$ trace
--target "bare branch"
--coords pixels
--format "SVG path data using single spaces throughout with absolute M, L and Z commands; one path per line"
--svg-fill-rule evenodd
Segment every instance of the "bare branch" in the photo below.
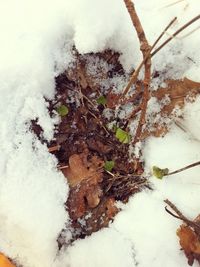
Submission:
M 171 36 L 156 49 L 151 55 L 152 58 L 158 51 L 159 51 L 176 36 L 184 30 L 189 26 L 193 24 L 196 21 L 200 19 L 200 15 L 199 15 L 195 17 L 191 20 L 185 24 L 180 28 Z
M 156 40 L 150 49 L 146 56 L 136 69 L 131 76 L 131 77 L 126 87 L 123 92 L 121 97 L 119 97 L 123 99 L 130 89 L 130 88 L 136 81 L 139 73 L 145 62 L 148 58 L 150 55 L 152 51 L 163 36 L 166 32 L 174 23 L 177 19 L 177 17 L 173 18 L 170 22 L 162 32 Z
M 135 7 L 132 1 L 130 0 L 124 0 L 126 6 L 130 16 L 133 24 L 137 33 L 138 38 L 140 42 L 140 49 L 143 55 L 144 65 L 145 71 L 143 85 L 144 85 L 144 89 L 141 106 L 141 113 L 135 137 L 133 141 L 135 143 L 139 140 L 142 130 L 143 125 L 145 124 L 145 120 L 147 105 L 149 98 L 149 85 L 151 77 L 151 58 L 150 54 L 151 48 L 148 42 L 144 31 L 139 18 L 136 12 Z
M 200 231 L 200 225 L 199 225 L 193 221 L 190 220 L 185 217 L 180 211 L 170 200 L 167 199 L 163 201 L 165 202 L 165 203 L 170 206 L 170 207 L 177 215 L 174 214 L 165 207 L 165 209 L 169 214 L 178 219 L 180 219 L 184 222 L 189 226 L 193 227 L 196 231 Z

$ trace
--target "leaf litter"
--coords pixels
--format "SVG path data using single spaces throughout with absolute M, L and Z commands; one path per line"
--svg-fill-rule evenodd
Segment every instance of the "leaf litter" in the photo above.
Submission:
M 125 99 L 118 105 L 120 95 L 117 91 L 117 87 L 123 87 L 127 81 L 127 77 L 119 60 L 119 55 L 116 51 L 107 50 L 101 53 L 92 53 L 81 55 L 75 49 L 76 59 L 75 64 L 56 78 L 56 95 L 54 101 L 49 101 L 49 111 L 52 115 L 56 113 L 60 116 L 60 122 L 56 127 L 54 139 L 48 144 L 50 153 L 54 154 L 58 161 L 58 169 L 62 171 L 68 182 L 70 190 L 66 205 L 66 210 L 69 214 L 71 219 L 71 240 L 65 239 L 65 232 L 69 230 L 69 224 L 67 230 L 63 229 L 58 239 L 59 248 L 73 242 L 79 238 L 83 238 L 109 225 L 120 210 L 116 201 L 127 202 L 130 196 L 144 189 L 152 190 L 147 176 L 144 172 L 144 165 L 141 147 L 138 153 L 134 152 L 137 144 L 133 142 L 139 120 L 143 90 L 141 81 L 137 80 L 133 89 Z M 181 109 L 186 101 L 193 102 L 200 89 L 200 84 L 185 78 L 181 80 L 165 80 L 156 90 L 150 86 L 150 101 L 155 101 L 155 105 L 147 105 L 146 121 L 142 128 L 139 143 L 143 141 L 150 136 L 164 136 L 168 131 L 177 118 L 182 119 Z M 32 124 L 32 130 L 41 138 L 41 131 L 35 120 Z M 157 72 L 156 77 L 163 74 Z M 181 235 L 183 229 L 177 232 Z
M 168 213 L 174 217 L 183 221 L 183 224 L 178 228 L 176 233 L 179 239 L 179 241 L 181 248 L 184 252 L 188 260 L 188 265 L 192 266 L 195 259 L 200 265 L 200 215 L 197 216 L 194 220 L 190 220 L 182 214 L 178 208 L 170 201 L 167 198 L 164 202 L 169 205 L 171 209 L 175 212 L 175 214 L 168 210 L 167 206 L 165 208 Z
M 107 96 L 112 93 L 115 85 L 115 80 L 120 78 L 124 80 L 126 79 L 124 71 L 119 61 L 119 54 L 110 50 L 101 53 L 81 55 L 76 52 L 77 57 L 77 61 L 72 68 L 67 70 L 62 74 L 56 78 L 56 83 L 57 93 L 54 102 L 50 102 L 50 110 L 57 110 L 57 106 L 67 106 L 69 112 L 64 116 L 60 115 L 60 122 L 55 132 L 55 138 L 51 143 L 49 149 L 55 155 L 58 160 L 58 167 L 63 173 L 67 179 L 70 187 L 70 191 L 68 199 L 66 203 L 66 208 L 69 213 L 71 219 L 72 239 L 82 238 L 108 225 L 119 211 L 115 201 L 127 201 L 130 195 L 139 191 L 148 185 L 147 180 L 142 176 L 143 170 L 143 163 L 138 159 L 131 160 L 129 156 L 129 147 L 130 135 L 124 130 L 126 121 L 118 119 L 113 110 L 107 107 Z M 108 125 L 114 122 L 115 127 L 109 128 Z M 109 112 L 112 114 L 110 117 L 103 115 Z M 64 240 L 58 238 L 59 246 L 63 245 L 60 240 Z

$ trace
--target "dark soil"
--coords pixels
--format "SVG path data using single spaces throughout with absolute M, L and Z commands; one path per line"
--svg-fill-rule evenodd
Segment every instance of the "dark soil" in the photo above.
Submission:
M 112 94 L 112 84 L 106 89 L 102 84 L 102 80 L 105 81 L 117 76 L 124 76 L 124 71 L 119 61 L 119 54 L 112 51 L 105 51 L 104 53 L 90 54 L 82 56 L 77 54 L 77 58 L 76 62 L 72 68 L 67 70 L 56 78 L 56 95 L 55 100 L 49 103 L 49 110 L 52 115 L 60 105 L 66 105 L 69 111 L 66 116 L 61 116 L 61 120 L 55 131 L 55 138 L 49 145 L 49 151 L 55 155 L 58 160 L 58 166 L 67 178 L 68 174 L 77 172 L 80 177 L 80 181 L 74 183 L 69 181 L 70 187 L 70 191 L 66 206 L 71 218 L 72 241 L 78 238 L 82 238 L 108 225 L 113 219 L 119 210 L 114 203 L 118 200 L 127 202 L 129 197 L 143 188 L 148 186 L 146 180 L 142 175 L 143 171 L 143 163 L 138 159 L 129 157 L 129 144 L 124 144 L 118 141 L 113 130 L 109 130 L 107 126 L 113 119 L 108 120 L 103 115 L 104 110 L 108 105 L 97 104 L 97 99 L 103 95 L 108 99 Z M 99 66 L 95 66 L 96 70 L 94 74 L 88 73 L 88 60 L 97 64 L 100 62 Z M 81 177 L 82 173 L 81 168 L 89 171 L 94 170 L 94 175 L 89 176 L 89 180 Z M 106 161 L 114 161 L 114 167 L 110 172 L 104 169 L 104 165 Z M 115 117 L 115 123 L 122 129 L 126 129 L 126 122 Z M 59 248 L 65 243 L 65 229 L 58 239 Z M 33 130 L 40 136 L 41 130 L 35 121 L 33 124 Z M 107 70 L 102 68 L 103 63 L 107 66 Z

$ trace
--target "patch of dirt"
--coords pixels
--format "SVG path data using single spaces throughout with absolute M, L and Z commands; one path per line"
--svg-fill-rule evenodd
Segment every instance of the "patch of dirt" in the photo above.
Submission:
M 49 152 L 54 154 L 58 161 L 58 169 L 62 171 L 68 182 L 70 190 L 66 205 L 66 209 L 70 215 L 72 236 L 70 241 L 65 238 L 65 228 L 57 239 L 59 248 L 79 238 L 83 238 L 97 231 L 103 227 L 107 227 L 114 217 L 120 210 L 116 205 L 116 201 L 128 202 L 129 197 L 145 188 L 151 189 L 147 179 L 143 173 L 143 163 L 140 150 L 138 157 L 129 156 L 132 147 L 130 134 L 126 132 L 130 124 L 130 119 L 138 124 L 138 114 L 141 110 L 141 101 L 143 93 L 143 86 L 141 81 L 135 81 L 135 92 L 121 102 L 121 106 L 131 104 L 132 109 L 129 116 L 117 116 L 120 108 L 116 108 L 120 97 L 115 91 L 115 83 L 116 79 L 126 80 L 125 73 L 119 61 L 119 54 L 110 50 L 105 51 L 101 53 L 81 55 L 75 49 L 76 60 L 74 65 L 56 78 L 56 95 L 54 101 L 49 101 L 49 111 L 52 116 L 56 111 L 60 116 L 60 122 L 55 131 L 54 140 L 49 144 Z M 160 119 L 167 117 L 171 119 L 175 107 L 182 108 L 188 95 L 192 97 L 199 93 L 200 84 L 185 79 L 180 81 L 166 80 L 166 87 L 150 92 L 151 96 L 162 102 L 167 96 L 169 100 L 158 113 L 154 113 L 151 117 L 159 115 Z M 151 135 L 158 136 L 164 135 L 168 130 L 166 125 L 159 122 L 159 128 L 153 119 L 149 128 L 148 120 L 142 129 L 141 141 Z M 32 121 L 32 129 L 42 141 L 42 130 L 36 121 Z M 116 128 L 121 130 L 118 137 Z M 104 115 L 109 112 L 109 116 Z M 120 134 L 125 134 L 124 138 Z M 107 168 L 106 164 L 111 167 Z
M 58 168 L 62 171 L 68 181 L 70 187 L 70 191 L 66 206 L 71 219 L 72 239 L 82 238 L 108 225 L 119 211 L 115 204 L 116 200 L 126 202 L 130 196 L 139 191 L 147 185 L 146 179 L 142 177 L 143 169 L 143 163 L 136 159 L 129 160 L 129 144 L 124 144 L 117 139 L 113 130 L 109 130 L 107 126 L 113 119 L 108 120 L 102 115 L 107 106 L 96 102 L 98 98 L 111 92 L 113 87 L 112 80 L 116 77 L 124 77 L 124 71 L 119 61 L 119 54 L 112 51 L 106 51 L 103 53 L 89 54 L 82 56 L 77 54 L 77 61 L 75 65 L 56 78 L 56 97 L 54 101 L 50 103 L 50 113 L 55 112 L 59 106 L 63 105 L 67 106 L 68 114 L 61 117 L 60 123 L 55 132 L 55 138 L 49 146 L 49 151 L 55 155 L 58 160 L 59 164 Z M 111 171 L 106 171 L 104 164 L 109 161 L 115 162 Z M 62 233 L 58 240 L 59 248 L 65 243 Z M 119 121 L 118 125 L 123 128 L 123 121 Z M 94 73 L 90 69 L 97 68 Z

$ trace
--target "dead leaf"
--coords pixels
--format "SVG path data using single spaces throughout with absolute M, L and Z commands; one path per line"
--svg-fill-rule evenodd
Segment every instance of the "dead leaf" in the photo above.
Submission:
M 96 207 L 97 207 L 100 202 L 100 199 L 102 195 L 102 191 L 99 185 L 97 184 L 91 184 L 90 181 L 83 181 L 83 182 L 75 187 L 71 188 L 67 202 L 67 205 L 69 210 L 69 214 L 71 219 L 76 220 L 84 215 L 88 209 L 92 209 Z
M 0 267 L 15 267 L 15 265 L 11 263 L 11 262 L 4 254 L 0 253 Z
M 161 113 L 166 115 L 170 115 L 173 110 L 177 105 L 181 108 L 183 108 L 185 101 L 186 97 L 190 95 L 191 97 L 195 98 L 195 97 L 199 92 L 200 94 L 200 83 L 185 78 L 182 80 L 169 80 L 165 81 L 166 87 L 164 88 L 160 88 L 156 91 L 152 93 L 152 96 L 156 97 L 158 100 L 162 100 L 167 95 L 170 99 L 170 103 L 164 106 L 161 112 Z
M 200 243 L 199 238 L 195 232 L 190 227 L 185 225 L 181 225 L 179 229 L 177 230 L 177 234 L 179 238 L 179 242 L 181 246 L 181 247 L 184 251 L 185 254 L 188 259 L 188 263 L 189 265 L 193 265 L 194 259 L 200 257 Z
M 85 153 L 72 155 L 69 159 L 69 167 L 62 170 L 64 174 L 67 178 L 70 186 L 70 192 L 69 197 L 67 203 L 69 210 L 70 217 L 75 220 L 83 216 L 88 208 L 95 208 L 99 204 L 101 195 L 102 195 L 102 191 L 99 184 L 102 180 L 102 175 L 104 162 L 96 156 L 92 156 L 90 160 L 88 160 L 88 154 L 86 151 Z
M 200 83 L 196 82 L 193 81 L 186 78 L 185 78 L 181 80 L 167 80 L 164 82 L 166 85 L 166 86 L 162 88 L 163 87 L 160 88 L 156 91 L 152 93 L 152 96 L 157 97 L 159 101 L 160 100 L 167 95 L 169 96 L 171 100 L 176 99 L 178 100 L 175 102 L 179 102 L 178 98 L 184 98 L 189 94 L 193 95 L 194 96 L 198 93 L 200 92 Z
M 93 233 L 94 232 L 96 232 L 102 228 L 107 227 L 112 220 L 119 211 L 120 210 L 116 207 L 116 203 L 114 198 L 110 197 L 104 197 L 100 204 L 94 209 L 93 210 L 88 212 L 83 218 L 83 221 L 84 219 L 86 225 L 84 228 L 84 234 L 89 235 Z M 77 227 L 81 227 L 81 225 L 77 225 Z
M 119 62 L 119 54 L 108 50 L 101 53 L 93 53 L 81 55 L 74 49 L 75 60 L 74 64 L 63 73 L 56 78 L 56 99 L 51 104 L 52 111 L 55 103 L 64 104 L 67 102 L 70 112 L 66 117 L 62 117 L 57 129 L 54 142 L 50 143 L 52 147 L 56 144 L 60 145 L 60 150 L 53 151 L 58 160 L 59 168 L 68 179 L 70 190 L 66 206 L 70 216 L 72 229 L 74 226 L 73 238 L 83 238 L 85 233 L 91 233 L 107 226 L 118 210 L 115 205 L 115 199 L 121 200 L 128 199 L 129 195 L 138 192 L 138 188 L 133 187 L 133 181 L 128 179 L 119 179 L 115 184 L 110 180 L 115 180 L 115 177 L 105 171 L 104 167 L 105 161 L 111 161 L 115 162 L 115 167 L 112 172 L 122 173 L 125 178 L 129 173 L 143 173 L 142 165 L 140 166 L 134 162 L 129 162 L 128 145 L 121 144 L 116 140 L 115 136 L 104 127 L 110 121 L 101 115 L 107 105 L 97 105 L 97 97 L 105 95 L 107 99 L 107 89 L 110 93 L 109 106 L 113 105 L 113 98 L 118 98 L 118 95 L 114 95 L 111 91 L 115 87 L 113 77 L 118 76 L 126 77 L 123 68 Z M 136 106 L 142 95 L 135 96 L 130 99 Z M 142 87 L 136 84 L 136 91 L 140 89 Z M 104 81 L 109 84 L 109 88 L 105 87 Z M 111 185 L 111 191 L 105 190 Z M 131 182 L 131 191 L 129 189 Z
M 107 94 L 106 98 L 107 102 L 107 104 L 106 104 L 108 108 L 113 109 L 115 108 L 118 101 L 120 97 L 120 95 L 118 94 L 116 94 L 111 91 Z
M 102 194 L 102 191 L 99 186 L 93 185 L 94 186 L 90 186 L 88 189 L 85 197 L 86 197 L 89 208 L 93 208 L 97 207 L 100 202 L 100 198 Z
M 93 156 L 91 160 L 87 162 L 87 154 L 83 153 L 81 154 L 75 154 L 69 157 L 69 167 L 66 168 L 62 170 L 64 174 L 67 178 L 70 186 L 74 187 L 82 182 L 83 180 L 88 179 L 93 180 L 94 185 L 95 184 L 99 182 L 100 182 L 102 175 L 101 167 L 103 167 L 104 162 L 96 157 Z
M 181 80 L 169 80 L 165 81 L 166 86 L 160 88 L 156 91 L 152 92 L 152 97 L 157 97 L 158 101 L 162 101 L 167 95 L 169 98 L 169 103 L 164 106 L 159 113 L 162 119 L 163 118 L 170 118 L 172 115 L 173 111 L 176 107 L 183 108 L 187 97 L 190 96 L 190 100 L 191 99 L 195 100 L 196 95 L 200 93 L 200 83 L 185 78 Z M 151 135 L 155 136 L 156 137 L 164 136 L 168 131 L 168 127 L 163 123 L 157 123 L 157 122 L 147 128 L 149 129 L 150 128 L 152 130 L 145 130 L 142 135 L 142 139 L 144 139 Z M 156 116 L 158 113 L 154 115 Z

